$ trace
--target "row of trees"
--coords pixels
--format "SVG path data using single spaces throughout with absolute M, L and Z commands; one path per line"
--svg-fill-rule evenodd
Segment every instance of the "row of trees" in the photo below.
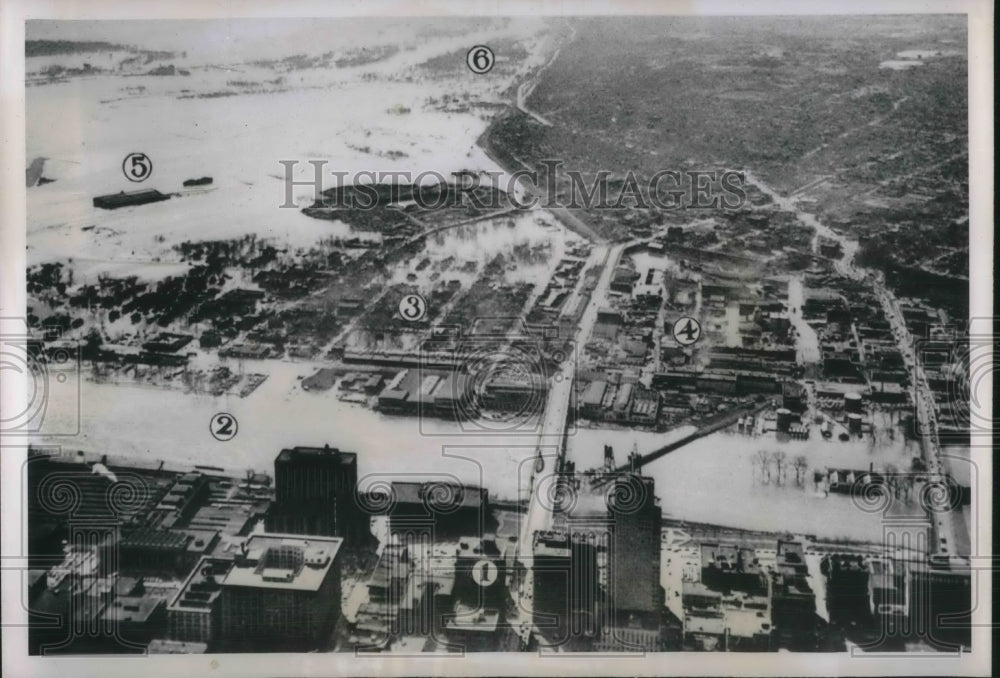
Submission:
M 774 481 L 779 485 L 785 483 L 789 468 L 794 472 L 796 485 L 804 485 L 808 463 L 805 455 L 799 455 L 790 460 L 783 450 L 771 451 L 760 449 L 754 454 L 754 461 L 755 469 L 759 469 L 760 477 L 767 483 Z
M 808 464 L 805 455 L 798 455 L 791 459 L 783 450 L 771 451 L 760 449 L 754 453 L 754 469 L 765 483 L 775 482 L 778 486 L 786 482 L 790 469 L 794 474 L 795 484 L 801 487 L 805 483 Z M 916 457 L 909 472 L 903 472 L 893 464 L 887 464 L 884 471 L 885 489 L 893 498 L 909 504 L 912 499 L 916 478 L 922 470 L 922 462 Z

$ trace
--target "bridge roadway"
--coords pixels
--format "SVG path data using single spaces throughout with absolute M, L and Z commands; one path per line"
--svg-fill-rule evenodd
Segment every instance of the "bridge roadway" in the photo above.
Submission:
M 560 372 L 552 377 L 544 414 L 536 442 L 537 461 L 531 477 L 531 496 L 521 534 L 519 557 L 524 564 L 530 561 L 531 539 L 536 531 L 550 529 L 552 522 L 551 507 L 546 507 L 544 502 L 539 502 L 536 494 L 540 484 L 539 479 L 558 470 L 547 466 L 561 464 L 565 454 L 564 440 L 572 401 L 579 351 L 571 351 L 560 367 Z M 625 245 L 620 244 L 613 246 L 603 245 L 597 246 L 605 250 L 602 273 L 578 324 L 574 340 L 584 341 L 589 337 L 596 322 L 598 309 L 609 287 L 616 263 Z M 557 445 L 559 459 L 546 461 L 543 451 Z
M 527 644 L 534 629 L 533 618 L 533 539 L 536 532 L 549 530 L 554 525 L 551 502 L 540 500 L 538 494 L 544 477 L 556 472 L 564 460 L 566 428 L 572 404 L 578 354 L 574 349 L 560 367 L 560 372 L 551 377 L 545 410 L 536 441 L 536 459 L 530 482 L 530 495 L 519 538 L 517 550 L 517 561 L 524 567 L 526 574 L 517 594 L 518 614 L 514 622 L 523 643 Z M 627 244 L 621 243 L 615 245 L 597 244 L 599 260 L 603 249 L 603 268 L 597 284 L 579 321 L 574 340 L 585 341 L 590 335 L 596 322 L 598 309 L 606 294 L 617 262 Z M 545 457 L 544 451 L 553 447 L 558 451 L 555 459 Z
M 640 468 L 644 465 L 660 458 L 671 452 L 683 447 L 696 440 L 732 425 L 742 416 L 755 415 L 775 405 L 769 397 L 765 402 L 757 404 L 751 407 L 738 407 L 715 418 L 710 422 L 699 427 L 694 431 L 657 449 L 643 455 L 639 459 L 637 467 Z M 621 465 L 616 469 L 616 473 L 623 473 L 631 469 L 631 464 L 627 463 Z M 598 484 L 615 478 L 614 474 L 608 474 Z

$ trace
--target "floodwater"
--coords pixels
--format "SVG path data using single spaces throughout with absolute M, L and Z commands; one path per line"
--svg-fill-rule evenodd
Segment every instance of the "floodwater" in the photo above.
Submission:
M 498 170 L 475 143 L 493 112 L 440 110 L 442 98 L 500 103 L 503 90 L 548 56 L 550 49 L 537 34 L 542 23 L 529 20 L 472 32 L 416 37 L 407 22 L 373 21 L 355 35 L 327 22 L 325 29 L 288 23 L 284 42 L 285 56 L 307 50 L 346 50 L 358 44 L 398 44 L 400 51 L 386 60 L 357 67 L 286 70 L 253 61 L 277 56 L 270 50 L 243 49 L 262 36 L 240 33 L 241 24 L 226 25 L 232 38 L 205 42 L 230 46 L 219 53 L 197 50 L 169 62 L 190 71 L 190 76 L 164 76 L 100 74 L 26 88 L 27 159 L 47 157 L 44 174 L 55 182 L 29 189 L 27 199 L 28 263 L 82 258 L 77 273 L 87 279 L 106 269 L 116 274 L 125 261 L 142 277 L 159 277 L 158 264 L 178 261 L 171 247 L 185 240 L 238 238 L 250 232 L 294 248 L 312 246 L 321 238 L 353 235 L 344 224 L 305 217 L 298 208 L 310 205 L 316 196 L 314 160 L 323 162 L 320 190 L 336 186 L 335 172 L 345 172 L 349 182 L 356 172 L 408 172 L 412 177 L 430 169 L 443 175 L 462 170 Z M 509 38 L 524 39 L 530 53 L 507 77 L 469 78 L 463 64 L 451 77 L 437 77 L 420 67 L 425 60 L 456 52 L 471 39 L 484 43 Z M 92 207 L 93 196 L 142 188 L 183 194 L 159 203 L 108 211 Z M 153 172 L 141 185 L 126 181 L 121 162 L 129 152 L 144 152 L 152 162 Z M 28 58 L 26 70 L 35 74 L 54 63 L 78 67 L 81 59 L 103 68 L 105 54 Z M 198 191 L 181 191 L 184 179 L 211 175 L 214 184 Z M 300 184 L 288 187 L 282 161 L 292 161 L 292 179 Z M 296 40 L 297 31 L 311 32 L 311 40 Z M 160 29 L 159 38 L 169 42 L 170 32 Z M 253 83 L 255 88 L 245 92 L 238 83 Z M 67 120 L 66 106 L 80 112 Z M 288 203 L 288 189 L 295 207 L 280 208 Z
M 83 380 L 79 402 L 68 388 L 52 394 L 43 430 L 62 433 L 80 428 L 78 435 L 39 437 L 36 442 L 60 446 L 67 451 L 82 450 L 181 463 L 216 465 L 238 474 L 249 468 L 272 473 L 274 458 L 282 448 L 297 445 L 329 445 L 358 453 L 361 490 L 379 479 L 443 478 L 485 486 L 495 498 L 525 498 L 530 484 L 536 439 L 529 424 L 515 430 L 482 429 L 476 422 L 457 423 L 436 419 L 384 415 L 362 406 L 339 401 L 335 389 L 323 392 L 304 392 L 298 380 L 315 372 L 315 362 L 244 362 L 246 372 L 268 372 L 270 376 L 250 397 L 213 396 L 152 387 L 100 384 Z M 816 492 L 811 481 L 814 468 L 882 469 L 889 463 L 906 470 L 918 450 L 899 436 L 893 441 L 882 440 L 876 450 L 868 440 L 845 442 L 814 437 L 806 441 L 776 441 L 772 435 L 749 437 L 725 430 L 702 438 L 647 465 L 643 472 L 653 478 L 666 517 L 749 529 L 814 534 L 825 538 L 879 541 L 893 516 L 920 516 L 914 491 L 912 506 L 895 505 L 890 515 L 865 510 L 848 496 Z M 580 470 L 602 466 L 604 444 L 613 446 L 616 466 L 625 462 L 632 447 L 645 454 L 691 431 L 689 426 L 664 433 L 579 427 L 568 436 L 568 456 Z M 785 451 L 788 461 L 784 483 L 764 482 L 754 457 L 759 449 Z M 218 411 L 235 415 L 239 426 L 237 437 L 227 442 L 216 441 L 209 432 L 209 421 Z M 798 486 L 790 461 L 800 454 L 808 459 L 803 484 Z
M 814 534 L 821 538 L 879 542 L 883 539 L 883 530 L 898 523 L 897 517 L 921 517 L 916 490 L 911 505 L 896 504 L 886 514 L 855 502 L 850 496 L 817 492 L 812 483 L 813 470 L 827 468 L 868 469 L 871 463 L 878 469 L 890 464 L 908 470 L 911 458 L 918 453 L 917 446 L 898 440 L 872 452 L 868 441 L 826 441 L 815 434 L 807 441 L 777 441 L 772 434 L 754 438 L 727 431 L 722 431 L 697 440 L 645 466 L 643 472 L 654 479 L 656 495 L 660 498 L 665 517 L 753 530 L 786 531 L 798 534 Z M 569 458 L 576 460 L 580 470 L 601 464 L 604 444 L 613 446 L 616 464 L 624 463 L 634 444 L 642 455 L 654 450 L 691 429 L 661 434 L 623 430 L 587 430 L 569 438 Z M 753 458 L 759 449 L 786 452 L 788 462 L 784 483 L 765 482 Z M 805 455 L 808 464 L 802 485 L 797 484 L 791 462 L 797 455 Z
M 422 251 L 394 270 L 392 283 L 411 283 L 428 292 L 437 280 L 460 280 L 465 290 L 481 275 L 485 266 L 498 255 L 503 255 L 509 266 L 502 277 L 507 283 L 526 282 L 543 286 L 547 283 L 559 262 L 566 254 L 567 246 L 582 240 L 559 224 L 552 216 L 537 208 L 438 231 L 426 237 Z M 468 262 L 476 262 L 475 272 L 462 271 L 462 265 Z M 420 266 L 425 258 L 430 263 Z M 450 259 L 447 268 L 442 264 Z
M 281 73 L 246 62 L 220 68 L 210 61 L 176 63 L 193 71 L 189 78 L 104 75 L 27 88 L 27 158 L 48 157 L 44 174 L 56 182 L 28 190 L 28 262 L 74 259 L 79 275 L 89 278 L 104 270 L 154 277 L 176 271 L 172 246 L 186 239 L 226 238 L 255 233 L 293 247 L 309 247 L 322 237 L 349 235 L 342 224 L 305 217 L 298 209 L 284 209 L 286 183 L 280 160 L 296 160 L 295 181 L 312 179 L 310 159 L 327 160 L 329 171 L 453 171 L 497 168 L 474 143 L 488 123 L 488 115 L 439 111 L 427 98 L 470 94 L 474 99 L 502 101 L 502 91 L 548 55 L 536 48 L 519 74 L 502 81 L 462 77 L 422 80 L 414 65 L 495 35 L 474 33 L 421 41 L 384 62 L 357 69 Z M 244 361 L 245 371 L 266 373 L 270 377 L 249 397 L 197 395 L 169 389 L 79 382 L 79 396 L 73 387 L 51 389 L 42 432 L 74 434 L 37 437 L 36 442 L 93 452 L 219 466 L 239 474 L 247 468 L 269 472 L 280 449 L 295 445 L 329 445 L 358 453 L 361 491 L 378 479 L 446 478 L 487 487 L 494 496 L 511 499 L 526 495 L 537 439 L 529 429 L 479 431 L 476 424 L 384 415 L 337 399 L 336 391 L 304 393 L 298 380 L 315 372 L 317 363 Z M 752 439 L 722 432 L 699 440 L 647 466 L 667 516 L 754 529 L 783 529 L 832 537 L 879 540 L 883 516 L 860 510 L 848 496 L 817 496 L 811 488 L 811 469 L 831 465 L 864 469 L 873 461 L 901 466 L 914 453 L 901 443 L 873 454 L 864 443 Z M 513 230 L 502 220 L 430 237 L 425 250 L 439 256 L 482 260 L 493 251 L 552 243 L 550 258 L 510 273 L 538 280 L 564 249 L 566 233 L 527 221 L 538 214 L 519 215 Z M 122 178 L 121 161 L 131 151 L 145 152 L 154 162 L 153 175 L 140 187 L 177 192 L 185 178 L 213 176 L 212 188 L 151 205 L 108 212 L 92 208 L 92 196 L 137 188 Z M 612 444 L 620 464 L 634 443 L 645 453 L 682 434 L 580 429 L 569 437 L 569 454 L 580 470 L 599 465 L 604 444 Z M 806 487 L 764 481 L 754 471 L 753 454 L 762 447 L 808 456 Z M 284 76 L 273 92 L 209 98 L 179 98 L 217 93 L 233 78 L 265 82 Z M 238 420 L 238 435 L 227 443 L 213 439 L 208 424 L 215 413 L 229 412 Z M 292 200 L 302 208 L 315 196 L 309 185 L 294 187 Z M 800 217 L 820 233 L 837 236 L 801 211 Z M 68 103 L 80 111 L 69 124 L 64 111 Z M 771 194 L 784 208 L 795 210 L 791 200 Z M 252 50 L 240 58 L 272 57 Z M 857 243 L 849 243 L 845 260 L 849 262 Z M 27 64 L 37 72 L 46 63 Z
M 493 495 L 512 500 L 527 490 L 536 435 L 482 432 L 474 421 L 461 424 L 438 419 L 384 415 L 360 405 L 339 401 L 336 389 L 323 392 L 303 392 L 299 380 L 314 373 L 318 364 L 269 361 L 265 364 L 247 360 L 243 366 L 246 372 L 269 373 L 268 379 L 248 397 L 206 395 L 153 387 L 104 384 L 83 380 L 78 402 L 69 388 L 52 393 L 42 431 L 57 432 L 80 431 L 73 436 L 39 436 L 38 444 L 59 445 L 66 451 L 81 450 L 172 462 L 218 466 L 241 475 L 248 468 L 272 474 L 274 459 L 283 447 L 326 445 L 358 453 L 360 489 L 377 479 L 446 478 L 487 487 Z M 238 421 L 238 435 L 227 443 L 215 440 L 208 429 L 212 415 L 221 412 L 231 413 Z
M 326 161 L 321 189 L 335 186 L 334 172 L 420 172 L 497 171 L 498 167 L 475 145 L 495 111 L 487 109 L 441 110 L 440 101 L 503 103 L 506 89 L 552 55 L 541 21 L 528 19 L 415 35 L 411 21 L 372 21 L 356 30 L 290 24 L 284 52 L 249 47 L 274 38 L 277 26 L 269 22 L 267 36 L 249 35 L 257 27 L 227 22 L 231 40 L 204 42 L 232 47 L 208 54 L 196 48 L 170 62 L 191 72 L 189 77 L 101 74 L 27 88 L 27 157 L 46 157 L 45 175 L 55 182 L 28 190 L 27 256 L 30 264 L 58 260 L 71 263 L 79 283 L 105 272 L 154 279 L 184 270 L 172 246 L 187 240 L 235 238 L 251 233 L 291 248 L 313 247 L 321 238 L 359 236 L 342 223 L 305 217 L 300 210 L 315 198 L 311 160 Z M 185 393 L 174 389 L 94 383 L 74 375 L 50 389 L 42 432 L 73 435 L 39 435 L 35 442 L 100 453 L 218 466 L 241 474 L 247 468 L 271 472 L 275 456 L 286 446 L 327 444 L 358 453 L 362 490 L 376 477 L 450 476 L 461 482 L 487 486 L 497 496 L 510 499 L 526 494 L 535 450 L 535 431 L 428 419 L 384 416 L 363 406 L 339 401 L 335 390 L 305 393 L 299 383 L 321 365 L 314 363 L 244 361 L 242 370 L 270 375 L 248 398 Z M 441 279 L 462 278 L 457 270 L 465 260 L 477 262 L 477 274 L 497 252 L 519 262 L 504 273 L 507 281 L 545 282 L 573 236 L 538 209 L 430 235 L 422 252 L 398 272 L 404 281 L 413 273 L 419 286 L 433 287 L 433 273 Z M 454 53 L 461 60 L 467 45 L 508 40 L 519 40 L 530 53 L 511 70 L 498 68 L 490 78 L 470 78 L 462 60 L 451 73 L 430 73 L 419 66 L 428 59 Z M 376 44 L 397 44 L 401 49 L 389 59 L 355 68 L 285 70 L 254 62 L 311 49 L 320 52 Z M 178 192 L 184 179 L 213 176 L 212 187 L 182 194 L 163 202 L 111 211 L 94 209 L 92 196 L 139 188 Z M 126 181 L 120 168 L 125 154 L 143 151 L 154 164 L 150 178 L 139 186 Z M 212 438 L 208 423 L 217 412 L 230 412 L 240 424 L 237 436 L 227 443 Z M 180 50 L 163 31 L 144 23 L 126 42 L 162 40 L 155 48 Z M 80 56 L 28 59 L 27 72 L 37 73 L 54 64 L 80 68 Z M 287 209 L 284 160 L 294 160 L 292 206 Z M 230 81 L 254 83 L 258 91 L 242 92 Z M 424 255 L 435 262 L 419 271 L 414 270 Z M 66 105 L 80 112 L 67 124 Z M 450 256 L 456 260 L 447 272 L 440 263 Z

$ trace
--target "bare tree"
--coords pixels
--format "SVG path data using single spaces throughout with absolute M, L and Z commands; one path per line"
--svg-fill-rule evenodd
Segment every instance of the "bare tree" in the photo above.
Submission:
M 808 465 L 807 458 L 803 455 L 797 455 L 793 461 L 793 466 L 796 476 L 796 484 L 801 486 L 804 482 L 805 472 Z
M 787 459 L 787 454 L 781 450 L 773 452 L 773 459 L 776 467 L 777 483 L 782 484 L 784 469 Z
M 755 452 L 754 458 L 756 463 L 761 469 L 761 478 L 766 482 L 770 482 L 770 469 L 769 464 L 770 460 L 768 452 L 762 449 L 760 449 Z

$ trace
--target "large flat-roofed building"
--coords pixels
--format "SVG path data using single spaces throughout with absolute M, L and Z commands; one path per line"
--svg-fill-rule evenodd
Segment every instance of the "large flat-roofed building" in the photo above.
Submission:
M 233 560 L 226 558 L 205 557 L 200 560 L 178 592 L 167 606 L 167 618 L 168 640 L 201 643 L 213 648 L 218 636 L 221 623 L 222 582 L 233 566 Z
M 767 582 L 755 550 L 749 547 L 709 542 L 701 543 L 701 581 L 712 588 L 719 590 L 740 590 L 755 593 L 767 593 Z
M 690 555 L 688 572 L 682 575 L 680 586 L 682 593 L 682 604 L 678 615 L 683 619 L 683 636 L 686 646 L 697 649 L 725 649 L 763 650 L 769 648 L 772 630 L 771 593 L 770 582 L 755 549 L 749 546 L 727 543 L 701 542 Z M 673 611 L 678 608 L 675 600 L 671 602 Z
M 484 407 L 498 411 L 516 412 L 523 415 L 532 414 L 540 414 L 544 408 L 544 402 L 549 385 L 542 375 L 532 373 L 524 374 L 507 373 L 498 374 L 496 378 L 489 381 L 483 386 L 480 396 Z
M 339 553 L 344 540 L 334 537 L 300 536 L 284 534 L 257 534 L 250 537 L 222 580 L 222 611 L 219 640 L 222 649 L 249 651 L 284 651 L 325 649 L 341 610 L 341 583 Z
M 581 412 L 586 417 L 598 419 L 603 416 L 603 409 L 602 405 L 608 385 L 606 381 L 600 380 L 591 382 L 588 386 L 581 401 Z
M 474 536 L 460 540 L 455 556 L 453 596 L 453 608 L 445 623 L 445 630 L 449 638 L 463 646 L 466 650 L 495 649 L 504 614 L 505 605 L 508 595 L 506 584 L 506 563 L 496 541 L 492 537 L 480 538 Z
M 656 391 L 638 385 L 633 391 L 631 421 L 638 424 L 652 425 L 656 423 L 659 416 L 660 406 L 660 394 Z
M 367 521 L 359 519 L 355 494 L 357 479 L 357 454 L 326 446 L 322 447 L 296 447 L 282 450 L 275 460 L 275 499 L 266 521 L 268 531 L 273 532 L 322 536 L 338 536 L 352 538 L 367 530 Z
M 392 482 L 391 506 L 388 510 L 390 530 L 394 533 L 423 533 L 441 536 L 457 536 L 482 533 L 488 519 L 489 506 L 487 489 L 442 481 L 423 482 Z
M 659 643 L 659 619 L 664 606 L 664 595 L 660 580 L 660 563 L 662 528 L 662 510 L 655 495 L 655 484 L 652 478 L 640 475 L 640 455 L 634 450 L 628 457 L 628 470 L 617 471 L 612 446 L 604 447 L 604 467 L 594 476 L 575 473 L 573 462 L 567 462 L 559 479 L 560 484 L 566 487 L 572 500 L 558 506 L 554 522 L 556 528 L 574 537 L 587 539 L 600 555 L 601 606 L 599 623 L 619 630 L 612 633 L 602 633 L 597 642 L 608 650 L 617 642 L 622 650 L 648 648 L 646 642 Z M 625 642 L 625 636 L 644 639 L 642 643 Z
M 465 374 L 449 373 L 438 383 L 432 394 L 433 407 L 429 409 L 439 416 L 450 419 L 459 420 L 469 418 L 475 415 L 477 411 L 472 395 L 472 382 Z M 422 413 L 428 412 L 426 406 Z
M 613 412 L 615 420 L 624 421 L 628 421 L 630 414 L 630 408 L 634 386 L 632 383 L 623 383 L 618 390 L 615 399 L 613 406 Z
M 116 630 L 112 635 L 101 639 L 106 646 L 114 647 L 114 651 L 128 651 L 128 645 L 148 645 L 153 638 L 161 636 L 165 627 L 166 615 L 164 598 L 151 591 L 146 591 L 141 585 L 128 595 L 118 595 L 106 606 L 101 617 L 104 627 Z M 79 624 L 83 620 L 77 619 L 75 623 Z M 122 644 L 121 649 L 113 646 Z
M 930 566 L 919 565 L 910 568 L 907 607 L 910 618 L 926 624 L 927 638 L 937 645 L 944 647 L 971 647 L 972 614 L 978 604 L 973 595 L 973 582 L 968 560 L 957 558 L 958 567 L 954 569 L 931 562 Z
M 505 583 L 506 579 L 506 565 L 495 539 L 490 536 L 483 538 L 473 536 L 460 539 L 456 553 L 454 595 L 464 601 L 468 607 L 475 609 L 476 607 L 502 609 L 507 595 Z
M 109 549 L 116 549 L 121 567 L 127 571 L 149 574 L 182 575 L 188 573 L 199 557 L 212 549 L 217 541 L 217 537 L 206 539 L 184 530 L 169 530 L 153 528 L 141 528 L 130 533 L 115 544 L 109 543 L 104 550 L 105 557 L 111 556 Z
M 161 193 L 154 189 L 144 189 L 128 192 L 122 191 L 116 194 L 111 194 L 94 197 L 93 202 L 94 207 L 105 209 L 117 209 L 123 207 L 139 205 L 167 200 L 170 198 L 170 195 Z

